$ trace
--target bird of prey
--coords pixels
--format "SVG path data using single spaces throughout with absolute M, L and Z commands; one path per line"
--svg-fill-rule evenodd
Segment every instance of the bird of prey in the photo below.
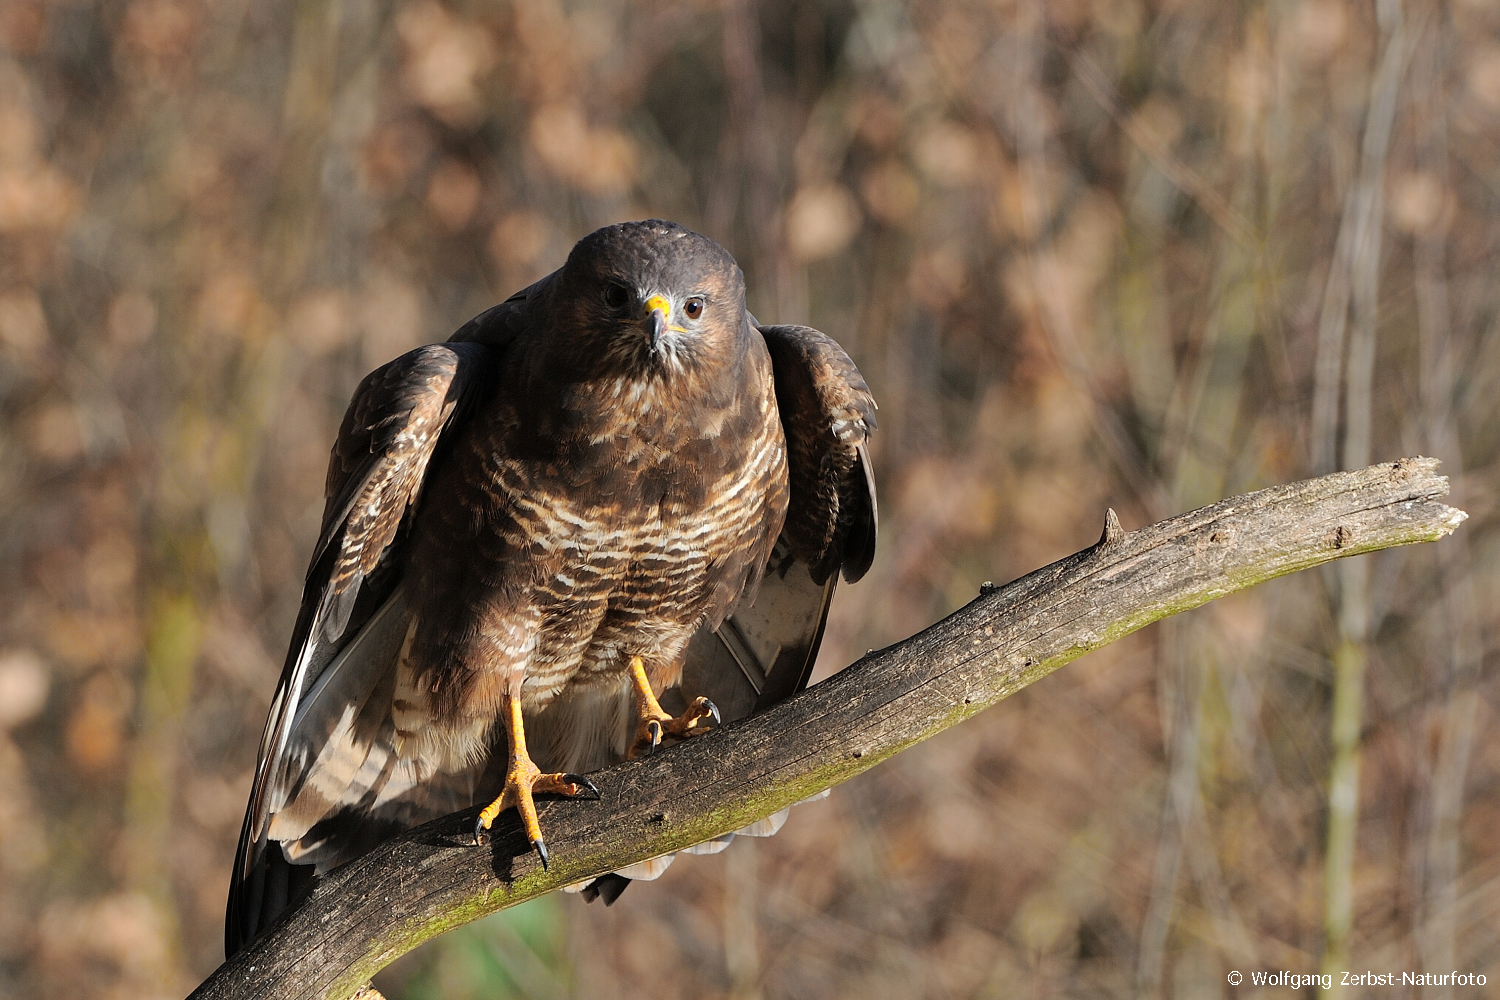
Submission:
M 312 875 L 351 860 L 403 829 L 483 802 L 475 837 L 512 806 L 545 865 L 548 855 L 532 796 L 598 794 L 586 773 L 773 703 L 806 685 L 837 577 L 856 581 L 872 562 L 877 511 L 867 441 L 875 426 L 874 402 L 855 365 L 833 339 L 804 326 L 759 326 L 746 309 L 743 274 L 722 246 L 672 223 L 654 220 L 606 227 L 580 240 L 559 270 L 465 324 L 447 342 L 420 347 L 369 374 L 356 390 L 332 450 L 322 523 L 285 665 L 270 708 L 233 872 L 226 921 L 226 953 L 235 954 L 307 888 Z

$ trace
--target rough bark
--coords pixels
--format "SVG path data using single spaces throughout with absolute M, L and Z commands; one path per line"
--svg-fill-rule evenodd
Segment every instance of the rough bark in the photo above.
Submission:
M 474 809 L 420 827 L 318 881 L 310 897 L 251 947 L 220 967 L 191 998 L 350 998 L 390 961 L 446 930 L 566 885 L 733 830 L 852 776 L 988 707 L 1069 662 L 1152 622 L 1254 584 L 1339 558 L 1444 537 L 1468 516 L 1437 501 L 1449 491 L 1435 460 L 1418 457 L 1233 497 L 1129 533 L 1110 510 L 1099 543 L 1000 588 L 985 587 L 975 601 L 919 634 L 867 656 L 828 680 L 751 719 L 597 775 L 602 801 L 557 800 L 541 805 L 553 866 L 545 872 L 527 846 L 513 812 L 502 815 L 488 844 L 473 846 Z

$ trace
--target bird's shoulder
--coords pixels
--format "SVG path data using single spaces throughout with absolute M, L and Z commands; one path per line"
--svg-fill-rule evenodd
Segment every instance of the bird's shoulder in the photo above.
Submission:
M 549 292 L 558 280 L 559 272 L 554 271 L 472 318 L 457 329 L 448 339 L 449 343 L 472 342 L 503 350 L 540 326 L 536 320 L 544 311 Z
M 857 580 L 870 565 L 876 542 L 876 499 L 868 442 L 876 427 L 876 406 L 868 385 L 851 358 L 833 338 L 808 326 L 760 326 L 774 370 L 775 392 L 786 443 L 790 498 L 786 526 L 787 539 L 794 554 L 810 566 L 813 579 L 820 584 L 839 569 L 847 580 Z

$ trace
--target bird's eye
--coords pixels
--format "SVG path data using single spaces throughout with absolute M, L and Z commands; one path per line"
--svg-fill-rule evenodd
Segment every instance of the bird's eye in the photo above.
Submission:
M 604 302 L 610 309 L 621 309 L 628 303 L 630 296 L 628 291 L 622 284 L 611 282 L 606 285 L 604 292 Z
M 688 299 L 684 305 L 684 313 L 690 319 L 697 320 L 702 314 L 705 307 L 705 302 L 703 298 L 699 297 L 694 297 Z

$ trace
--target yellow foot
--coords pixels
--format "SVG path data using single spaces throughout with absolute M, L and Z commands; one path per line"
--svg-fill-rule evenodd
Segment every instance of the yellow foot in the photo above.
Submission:
M 527 755 L 512 760 L 501 794 L 480 813 L 474 831 L 476 846 L 480 841 L 482 832 L 488 830 L 496 817 L 506 808 L 515 807 L 520 815 L 527 838 L 540 857 L 544 870 L 548 868 L 549 858 L 538 820 L 533 795 L 537 793 L 549 793 L 575 797 L 588 793 L 595 801 L 601 797 L 596 785 L 584 776 L 568 773 L 541 773 Z
M 643 750 L 648 754 L 654 752 L 666 735 L 684 738 L 707 731 L 705 720 L 712 719 L 714 726 L 718 726 L 721 720 L 719 710 L 707 697 L 697 697 L 682 715 L 674 717 L 662 709 L 651 688 L 640 656 L 631 656 L 630 669 L 636 696 L 636 704 L 639 721 L 636 738 L 627 755 L 631 759 Z

